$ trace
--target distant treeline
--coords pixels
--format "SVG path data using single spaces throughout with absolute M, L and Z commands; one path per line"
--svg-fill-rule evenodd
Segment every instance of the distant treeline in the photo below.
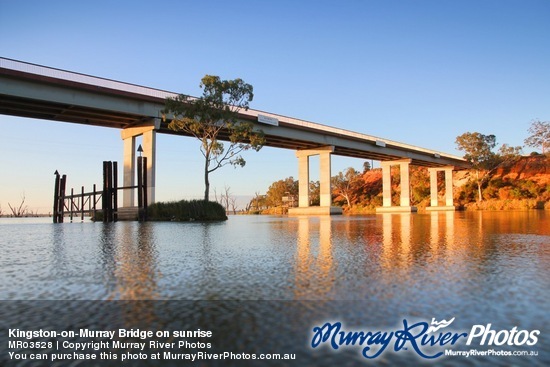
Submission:
M 478 172 L 474 169 L 454 172 L 453 179 L 455 207 L 469 209 L 509 209 L 550 208 L 550 156 L 534 154 L 530 156 L 518 156 L 504 157 L 494 168 Z M 342 207 L 346 213 L 358 213 L 374 211 L 376 207 L 382 206 L 382 169 L 371 169 L 367 162 L 361 172 L 351 167 L 331 178 L 333 204 Z M 283 213 L 287 207 L 297 204 L 298 182 L 292 176 L 272 183 L 265 195 L 256 195 L 248 204 L 248 213 Z M 428 170 L 424 167 L 410 166 L 411 205 L 417 206 L 421 210 L 430 204 L 430 180 Z M 399 169 L 396 167 L 391 169 L 392 183 L 392 205 L 399 205 L 400 195 L 400 180 Z M 310 205 L 319 205 L 319 182 L 310 183 Z M 444 202 L 444 180 L 442 176 L 438 181 L 440 200 Z M 478 181 L 481 188 L 481 201 L 478 196 Z

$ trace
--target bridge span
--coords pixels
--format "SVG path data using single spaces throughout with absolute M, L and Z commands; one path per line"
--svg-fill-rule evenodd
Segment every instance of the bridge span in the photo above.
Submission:
M 135 168 L 135 137 L 142 135 L 143 154 L 148 158 L 148 197 L 155 201 L 155 154 L 157 133 L 183 135 L 187 134 L 168 129 L 168 124 L 160 119 L 166 97 L 175 97 L 176 93 L 9 59 L 0 57 L 0 114 L 121 129 L 124 149 L 124 186 L 134 186 Z M 383 205 L 379 211 L 410 211 L 415 209 L 410 205 L 409 164 L 428 167 L 431 179 L 431 210 L 454 210 L 452 198 L 452 170 L 467 168 L 469 163 L 457 156 L 390 140 L 259 110 L 251 109 L 240 113 L 240 118 L 252 122 L 265 133 L 266 146 L 295 150 L 299 167 L 299 207 L 294 209 L 290 214 L 320 214 L 339 213 L 339 208 L 331 207 L 330 170 L 330 156 L 336 155 L 381 161 L 383 173 Z M 313 155 L 320 155 L 320 171 L 321 207 L 309 207 L 308 187 L 309 177 L 309 158 Z M 392 206 L 390 169 L 391 165 L 399 165 L 401 178 L 401 198 L 399 206 Z M 439 207 L 437 192 L 437 171 L 445 171 L 446 200 L 445 205 Z M 132 192 L 124 192 L 123 205 L 127 207 L 135 206 Z

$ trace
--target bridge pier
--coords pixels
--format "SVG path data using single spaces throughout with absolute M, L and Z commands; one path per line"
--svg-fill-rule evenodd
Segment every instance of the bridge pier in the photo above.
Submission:
M 428 211 L 454 211 L 455 207 L 453 204 L 453 185 L 452 176 L 454 168 L 453 166 L 445 166 L 447 167 L 427 168 L 430 173 L 430 193 L 431 199 L 430 206 L 425 208 Z M 437 173 L 443 170 L 445 177 L 445 205 L 440 207 L 438 197 L 437 177 Z
M 147 158 L 147 192 L 148 204 L 155 203 L 155 177 L 156 155 L 156 132 L 160 127 L 160 119 L 153 119 L 150 123 L 123 129 L 121 132 L 121 137 L 123 141 L 124 148 L 123 177 L 123 187 L 135 186 L 136 168 L 136 137 L 142 136 L 142 142 L 143 156 Z M 135 207 L 135 198 L 134 189 L 123 189 L 123 208 Z
M 388 161 L 381 161 L 383 192 L 383 206 L 375 209 L 377 213 L 408 212 L 413 212 L 418 211 L 416 207 L 410 205 L 410 189 L 409 170 L 409 166 L 412 160 L 410 159 L 400 159 L 402 160 Z M 391 166 L 395 165 L 400 165 L 400 187 L 401 191 L 400 198 L 400 206 L 392 206 L 391 193 Z
M 331 189 L 331 154 L 334 150 L 334 146 L 326 146 L 315 149 L 303 150 L 296 151 L 296 155 L 298 159 L 299 171 L 298 177 L 299 181 L 299 206 L 296 208 L 289 208 L 288 215 L 325 215 L 342 214 L 341 208 L 331 206 L 332 202 Z M 320 155 L 320 206 L 310 206 L 309 199 L 309 157 L 315 155 Z

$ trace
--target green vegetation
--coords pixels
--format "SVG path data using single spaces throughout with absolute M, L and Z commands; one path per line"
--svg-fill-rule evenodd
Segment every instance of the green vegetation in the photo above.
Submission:
M 475 180 L 478 190 L 478 200 L 483 201 L 482 190 L 482 186 L 490 171 L 493 168 L 497 165 L 497 155 L 492 150 L 496 145 L 496 139 L 495 135 L 486 135 L 475 132 L 473 133 L 467 132 L 457 137 L 455 142 L 459 150 L 465 151 L 464 159 L 466 159 L 471 165 L 475 172 Z
M 456 173 L 466 182 L 455 190 L 455 204 L 468 209 L 500 210 L 505 209 L 519 209 L 550 208 L 550 157 L 545 155 L 532 155 L 505 161 L 491 172 L 481 186 L 483 201 L 475 200 L 478 190 L 474 180 L 469 180 L 470 172 Z
M 550 155 L 533 152 L 528 156 L 521 156 L 522 148 L 502 144 L 497 152 L 492 152 L 496 145 L 496 136 L 467 132 L 457 137 L 456 142 L 459 149 L 465 152 L 464 158 L 471 163 L 473 169 L 454 172 L 454 205 L 460 208 L 480 210 L 550 209 Z M 333 177 L 331 181 L 333 204 L 342 207 L 344 212 L 356 214 L 371 212 L 382 205 L 382 169 L 372 169 L 366 162 L 361 173 L 351 167 Z M 249 205 L 252 212 L 257 213 L 282 214 L 292 204 L 297 204 L 298 182 L 290 177 L 273 183 L 265 195 L 256 195 Z M 428 169 L 410 165 L 411 204 L 422 210 L 430 204 L 430 182 Z M 533 145 L 544 149 L 549 146 L 548 137 L 549 122 L 535 121 L 529 131 L 535 138 L 529 140 Z M 391 167 L 392 205 L 399 205 L 400 187 L 400 177 L 398 167 Z M 315 205 L 319 187 L 318 182 L 310 182 L 310 205 Z M 438 191 L 441 196 L 439 200 L 444 200 L 444 180 L 442 176 L 438 180 Z M 295 200 L 284 199 L 292 196 Z
M 215 221 L 228 220 L 223 206 L 216 202 L 212 202 L 201 200 L 193 200 L 189 201 L 183 200 L 176 202 L 160 202 L 152 204 L 147 208 L 148 220 L 155 221 L 192 221 L 196 220 L 201 221 Z
M 204 181 L 205 185 L 204 200 L 209 202 L 209 191 L 210 187 L 209 174 L 218 169 L 228 164 L 243 167 L 246 162 L 239 154 L 244 151 L 251 149 L 256 151 L 260 150 L 265 142 L 263 131 L 254 129 L 253 123 L 237 119 L 240 110 L 248 110 L 250 102 L 253 98 L 253 87 L 240 79 L 230 80 L 222 80 L 217 76 L 206 75 L 202 80 L 200 86 L 203 90 L 202 98 L 195 98 L 185 95 L 179 95 L 174 98 L 166 98 L 163 120 L 170 120 L 169 128 L 175 131 L 187 133 L 200 141 L 200 150 L 205 159 L 204 172 Z M 219 139 L 229 141 L 229 146 L 225 146 Z
M 376 207 L 382 206 L 382 173 L 381 169 L 374 169 L 366 168 L 362 173 L 348 168 L 344 174 L 339 174 L 333 177 L 332 182 L 333 202 L 335 205 L 342 206 L 345 212 L 352 213 L 364 213 L 374 211 Z M 429 186 L 429 173 L 425 167 L 411 166 L 410 171 L 411 197 L 411 205 L 422 208 L 429 204 L 430 197 Z M 398 167 L 392 167 L 391 171 L 392 193 L 392 203 L 399 206 L 400 196 L 400 176 Z M 439 180 L 439 185 L 443 186 L 443 180 Z

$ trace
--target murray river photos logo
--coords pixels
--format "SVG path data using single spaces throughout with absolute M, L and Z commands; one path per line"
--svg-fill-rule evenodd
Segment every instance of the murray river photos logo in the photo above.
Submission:
M 490 323 L 485 325 L 473 325 L 469 332 L 458 332 L 446 330 L 456 318 L 438 321 L 434 319 L 430 323 L 424 321 L 410 323 L 404 318 L 402 326 L 395 330 L 377 331 L 346 331 L 341 322 L 327 322 L 323 325 L 314 327 L 310 346 L 314 349 L 326 345 L 335 350 L 345 347 L 359 347 L 363 357 L 369 359 L 375 359 L 387 351 L 399 352 L 406 351 L 412 351 L 422 358 L 433 359 L 446 355 L 462 355 L 467 357 L 471 355 L 479 355 L 488 351 L 478 352 L 471 349 L 467 351 L 448 350 L 453 346 L 463 344 L 472 348 L 479 346 L 534 346 L 538 341 L 540 330 L 520 330 L 516 327 L 506 330 L 493 330 Z

